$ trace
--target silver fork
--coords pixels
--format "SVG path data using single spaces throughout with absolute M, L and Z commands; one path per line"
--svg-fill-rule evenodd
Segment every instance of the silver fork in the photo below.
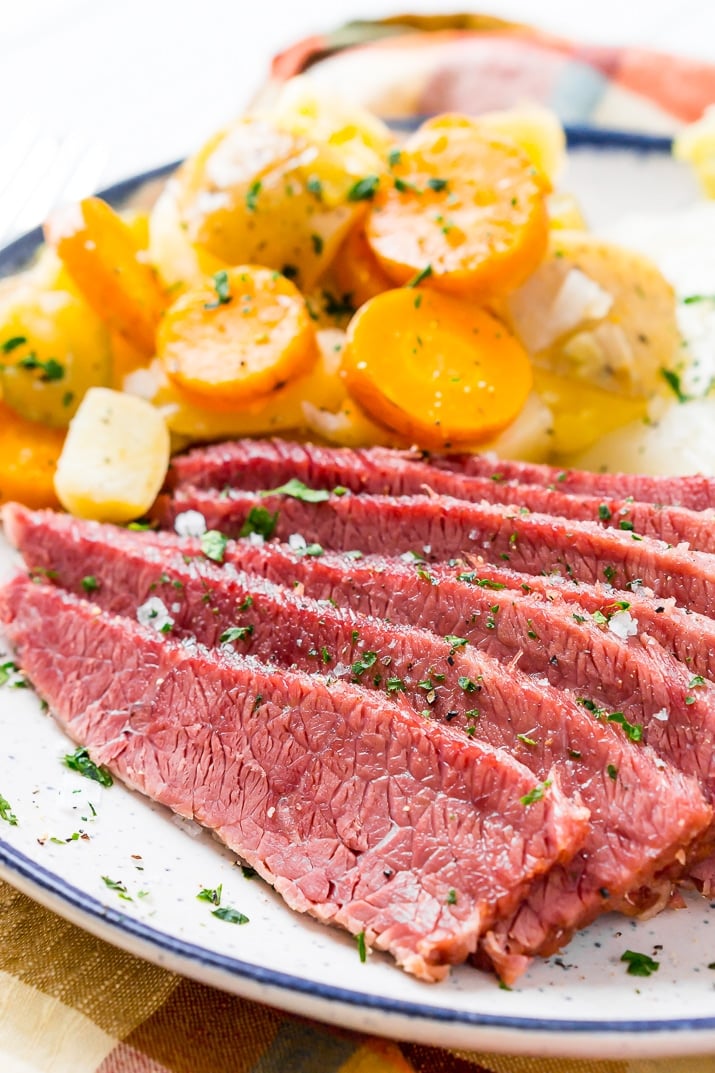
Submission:
M 20 123 L 5 142 L 0 160 L 0 248 L 25 231 L 42 223 L 53 209 L 62 202 L 77 200 L 95 191 L 105 170 L 108 158 L 107 149 L 101 143 L 89 142 L 78 133 L 72 132 L 62 136 L 36 133 L 37 129 L 28 123 Z

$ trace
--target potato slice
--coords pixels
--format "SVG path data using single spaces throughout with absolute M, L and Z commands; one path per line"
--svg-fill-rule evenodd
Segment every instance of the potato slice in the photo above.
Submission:
M 667 391 L 661 369 L 670 369 L 681 359 L 674 290 L 654 263 L 644 256 L 583 231 L 558 230 L 551 235 L 547 257 L 524 285 L 510 295 L 504 309 L 511 327 L 529 351 L 537 365 L 561 376 L 578 378 L 604 390 L 643 399 Z
M 108 522 L 125 523 L 144 514 L 152 504 L 162 485 L 167 471 L 170 454 L 169 434 L 163 418 L 153 406 L 141 399 L 105 388 L 92 388 L 86 395 L 70 427 L 55 473 L 55 490 L 62 505 L 75 516 Z
M 0 297 L 0 392 L 6 404 L 27 420 L 56 428 L 66 428 L 87 389 L 93 386 L 105 386 L 110 383 L 112 362 L 108 330 L 79 294 L 54 254 L 48 251 L 33 269 L 13 279 L 14 286 L 4 289 Z

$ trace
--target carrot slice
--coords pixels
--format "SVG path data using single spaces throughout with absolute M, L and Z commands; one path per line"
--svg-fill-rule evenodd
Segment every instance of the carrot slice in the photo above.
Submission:
M 312 367 L 317 357 L 316 335 L 304 299 L 293 283 L 279 273 L 266 268 L 248 265 L 217 272 L 212 284 L 181 295 L 165 314 L 158 333 L 158 354 L 168 376 L 186 391 L 219 408 L 250 403 L 277 390 Z
M 341 294 L 349 297 L 355 309 L 373 297 L 394 287 L 394 283 L 386 274 L 372 251 L 365 235 L 363 222 L 352 229 L 338 252 L 332 271 Z
M 420 445 L 442 447 L 487 439 L 510 424 L 523 408 L 533 382 L 528 353 L 498 320 L 486 312 L 450 296 L 419 289 L 405 288 L 385 292 L 365 304 L 351 322 L 342 365 L 350 393 L 373 418 Z
M 53 483 L 54 473 L 64 440 L 65 431 L 51 428 L 26 420 L 0 400 L 0 502 L 18 500 L 32 508 L 52 507 L 59 506 Z
M 45 224 L 45 238 L 54 247 L 72 279 L 90 305 L 105 322 L 143 354 L 150 356 L 155 353 L 156 330 L 166 304 L 165 295 L 154 270 L 142 260 L 140 247 L 135 233 L 110 206 L 100 199 L 92 197 L 59 211 Z
M 383 180 L 374 200 L 366 225 L 367 240 L 386 273 L 398 283 L 406 283 L 417 273 L 429 269 L 429 285 L 452 293 L 489 298 L 515 288 L 535 269 L 546 251 L 548 224 L 543 180 L 522 149 L 512 142 L 482 130 L 472 123 L 449 125 L 432 125 L 419 129 L 392 163 L 392 180 Z

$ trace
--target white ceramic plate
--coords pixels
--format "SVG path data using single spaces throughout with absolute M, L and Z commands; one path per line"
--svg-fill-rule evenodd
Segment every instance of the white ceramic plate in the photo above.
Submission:
M 654 1056 L 715 1051 L 715 953 L 715 906 L 693 896 L 688 910 L 666 913 L 646 924 L 608 915 L 579 935 L 560 956 L 534 966 L 514 991 L 501 990 L 492 978 L 465 966 L 440 985 L 425 985 L 401 973 L 385 955 L 373 955 L 362 965 L 353 939 L 291 912 L 263 882 L 244 877 L 233 856 L 205 833 L 118 784 L 106 789 L 68 769 L 61 758 L 73 748 L 30 690 L 0 688 L 0 791 L 17 815 L 17 827 L 0 822 L 0 876 L 84 929 L 150 960 L 210 984 L 291 1011 L 368 1032 L 430 1044 L 468 1049 L 598 1057 Z M 567 185 L 580 195 L 594 224 L 606 225 L 628 210 L 674 211 L 695 197 L 690 177 L 665 155 L 635 153 L 607 144 L 575 151 Z M 249 923 L 235 926 L 212 917 L 210 905 L 195 898 L 200 888 L 223 885 L 223 901 L 248 915 Z M 660 962 L 659 970 L 648 978 L 629 976 L 620 957 L 627 948 L 643 952 Z M 38 241 L 33 234 L 0 256 L 0 274 L 19 265 Z M 0 536 L 0 578 L 15 569 L 13 555 Z M 124 884 L 131 900 L 122 899 L 101 877 Z

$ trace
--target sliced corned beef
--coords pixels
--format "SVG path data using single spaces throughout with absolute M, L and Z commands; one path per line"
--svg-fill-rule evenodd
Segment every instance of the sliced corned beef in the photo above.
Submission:
M 473 476 L 438 468 L 404 454 L 384 448 L 353 450 L 287 442 L 283 440 L 240 440 L 197 448 L 173 461 L 169 482 L 172 487 L 192 485 L 203 488 L 235 487 L 245 490 L 268 490 L 299 480 L 311 489 L 328 490 L 343 486 L 353 492 L 397 496 L 423 494 L 428 489 L 440 494 L 475 502 L 499 503 L 535 512 L 588 521 L 676 544 L 687 541 L 692 549 L 715 553 L 715 511 L 700 512 L 623 498 L 615 489 L 607 496 L 566 494 L 557 484 L 553 489 L 535 484 L 495 481 L 486 476 Z
M 659 597 L 674 597 L 678 603 L 707 615 L 715 615 L 715 556 L 668 545 L 637 534 L 601 528 L 598 524 L 515 511 L 502 505 L 475 504 L 442 496 L 389 497 L 345 494 L 314 503 L 286 495 L 266 496 L 232 490 L 225 493 L 181 487 L 172 497 L 160 496 L 154 512 L 163 524 L 172 529 L 178 515 L 190 510 L 201 513 L 209 527 L 234 537 L 246 532 L 259 511 L 262 518 L 273 517 L 272 532 L 283 541 L 298 532 L 309 542 L 334 550 L 358 549 L 365 553 L 397 555 L 411 551 L 436 561 L 472 554 L 498 565 L 504 563 L 523 573 L 565 575 L 584 582 L 605 580 L 620 588 L 638 581 L 650 586 Z
M 572 606 L 572 614 L 587 613 L 605 625 L 619 612 L 627 611 L 639 634 L 649 635 L 687 667 L 693 676 L 700 675 L 715 682 L 715 620 L 677 605 L 672 598 L 658 599 L 645 586 L 635 585 L 627 590 L 618 590 L 607 584 L 599 583 L 592 585 L 572 581 L 567 578 L 551 576 L 529 575 L 475 560 L 472 564 L 454 565 L 438 564 L 430 568 L 435 578 L 472 578 L 472 585 L 496 589 L 507 588 L 515 594 L 538 595 L 549 602 L 562 601 Z M 610 625 L 611 630 L 623 629 L 625 616 L 621 615 Z
M 504 923 L 490 939 L 489 954 L 509 980 L 525 967 L 527 955 L 556 949 L 570 934 L 606 908 L 641 909 L 659 899 L 663 883 L 653 882 L 653 872 L 683 858 L 682 852 L 709 822 L 710 812 L 693 783 L 658 764 L 649 750 L 630 742 L 615 725 L 601 722 L 563 695 L 451 637 L 447 641 L 423 630 L 392 625 L 301 596 L 227 567 L 219 568 L 203 556 L 198 543 L 149 533 L 139 535 L 54 514 L 13 507 L 5 510 L 8 531 L 30 567 L 51 575 L 61 585 L 82 592 L 89 573 L 93 598 L 100 606 L 133 617 L 159 599 L 162 627 L 169 608 L 172 635 L 195 635 L 210 646 L 228 637 L 237 648 L 268 660 L 356 679 L 366 686 L 405 696 L 415 708 L 494 745 L 507 747 L 543 781 L 554 769 L 565 792 L 582 794 L 593 821 L 582 853 L 536 886 L 515 921 L 520 937 L 518 943 Z M 336 560 L 336 582 L 323 595 L 344 599 L 346 574 L 355 607 L 372 595 L 385 602 L 378 610 L 409 623 L 413 600 L 425 596 L 425 579 L 405 564 L 384 564 L 384 573 Z M 249 567 L 274 562 L 274 575 L 285 584 L 301 581 L 324 565 L 320 560 L 283 557 L 280 548 L 241 546 L 225 551 L 238 564 L 245 549 Z M 427 578 L 426 618 L 432 617 L 432 589 Z M 361 589 L 349 580 L 356 573 L 368 573 Z M 453 631 L 462 626 L 459 607 Z
M 95 604 L 18 577 L 0 593 L 0 616 L 25 672 L 71 736 L 130 785 L 211 829 L 274 886 L 291 906 L 365 936 L 368 943 L 391 952 L 404 968 L 426 979 L 436 979 L 473 952 L 485 920 L 519 899 L 532 879 L 571 854 L 583 840 L 587 813 L 566 800 L 557 784 L 536 787 L 533 775 L 515 760 L 438 725 L 429 726 L 407 706 L 342 683 L 327 684 L 318 677 L 271 668 L 256 661 L 174 642 L 149 627 L 99 612 Z
M 679 506 L 696 511 L 715 509 L 715 478 L 698 475 L 673 477 L 638 474 L 604 473 L 559 468 L 541 464 L 502 460 L 491 454 L 433 456 L 430 462 L 438 468 L 467 475 L 485 477 L 497 481 L 507 481 L 559 488 L 562 492 L 570 494 L 622 497 L 631 497 L 635 500 L 657 504 Z

